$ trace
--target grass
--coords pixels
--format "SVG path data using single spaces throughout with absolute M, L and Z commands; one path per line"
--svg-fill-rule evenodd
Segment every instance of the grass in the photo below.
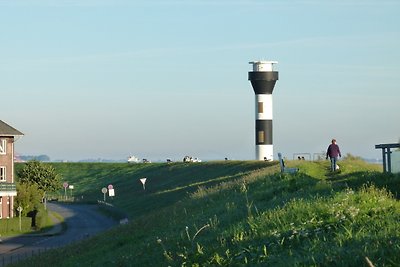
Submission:
M 249 162 L 233 161 L 227 162 L 206 162 L 198 164 L 182 163 L 165 163 L 143 164 L 113 163 L 54 163 L 53 165 L 57 171 L 63 174 L 64 181 L 74 185 L 73 194 L 77 200 L 89 202 L 97 202 L 97 200 L 103 200 L 103 194 L 100 189 L 111 184 L 115 190 L 116 195 L 114 198 L 106 197 L 106 201 L 119 208 L 121 212 L 127 214 L 131 218 L 137 217 L 147 213 L 148 210 L 154 210 L 166 207 L 184 198 L 188 193 L 196 190 L 200 186 L 210 187 L 221 182 L 239 177 L 244 174 L 262 168 L 275 165 L 277 169 L 277 163 L 270 163 L 254 161 Z M 144 191 L 140 178 L 147 177 Z M 64 194 L 62 189 L 56 197 L 62 199 Z M 127 201 L 127 199 L 132 199 L 135 201 Z M 66 194 L 71 194 L 68 189 Z
M 21 231 L 20 228 L 20 218 L 18 217 L 8 218 L 0 220 L 0 236 L 6 237 L 19 235 L 24 234 L 34 234 L 43 233 L 47 231 L 53 227 L 54 223 L 48 215 L 46 211 L 40 211 L 44 213 L 43 218 L 40 223 L 40 230 L 36 227 L 32 227 L 32 218 L 30 217 L 21 216 Z M 55 213 L 53 213 L 54 216 L 58 216 L 62 220 L 60 216 Z
M 15 218 L 4 219 L 0 220 L 0 236 L 12 236 L 22 234 L 30 233 L 33 231 L 31 225 L 31 218 L 25 217 L 21 217 L 21 230 L 20 232 L 19 223 L 19 217 L 13 217 Z
M 329 162 L 287 161 L 287 166 L 300 168 L 300 172 L 294 175 L 278 173 L 279 166 L 275 163 L 253 162 L 218 162 L 187 164 L 141 164 L 137 165 L 93 164 L 57 165 L 67 179 L 83 188 L 77 190 L 87 198 L 101 195 L 100 189 L 104 184 L 112 183 L 117 193 L 113 204 L 126 212 L 131 219 L 129 224 L 118 227 L 103 234 L 67 247 L 51 251 L 29 260 L 32 265 L 51 266 L 241 266 L 365 266 L 368 258 L 375 266 L 398 266 L 400 262 L 400 205 L 397 199 L 400 188 L 400 175 L 381 174 L 380 167 L 355 159 L 339 161 L 340 171 L 333 174 L 329 172 Z M 139 177 L 148 177 L 149 183 L 145 192 L 138 181 Z M 86 182 L 74 180 L 84 178 Z M 19 267 L 27 263 L 21 262 Z

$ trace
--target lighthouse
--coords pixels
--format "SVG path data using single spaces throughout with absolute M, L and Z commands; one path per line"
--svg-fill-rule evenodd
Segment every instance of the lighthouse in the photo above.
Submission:
M 252 65 L 252 71 L 249 71 L 248 75 L 248 79 L 251 83 L 255 94 L 255 131 L 256 159 L 258 160 L 273 161 L 273 107 L 272 94 L 275 84 L 278 79 L 278 71 L 274 71 L 274 65 L 278 63 L 277 61 L 254 61 L 248 63 Z

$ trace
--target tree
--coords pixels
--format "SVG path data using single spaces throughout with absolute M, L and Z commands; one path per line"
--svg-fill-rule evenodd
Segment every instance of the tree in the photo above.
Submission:
M 23 209 L 21 215 L 25 216 L 30 212 L 36 209 L 40 203 L 42 198 L 42 192 L 40 192 L 37 185 L 36 184 L 22 183 L 18 183 L 17 186 L 17 190 L 18 194 L 15 198 L 15 208 L 19 207 L 20 205 Z
M 20 183 L 36 184 L 38 189 L 44 193 L 49 192 L 53 192 L 61 188 L 61 176 L 56 171 L 53 166 L 44 163 L 36 160 L 32 160 L 27 162 L 24 167 L 17 172 L 17 175 L 19 178 Z

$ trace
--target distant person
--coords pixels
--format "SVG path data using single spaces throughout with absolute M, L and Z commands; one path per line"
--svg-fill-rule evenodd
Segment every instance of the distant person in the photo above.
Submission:
M 331 164 L 331 170 L 333 173 L 336 169 L 336 166 L 338 157 L 341 157 L 341 154 L 339 146 L 336 144 L 336 140 L 334 139 L 332 139 L 331 143 L 328 147 L 326 155 L 326 159 L 330 158 Z

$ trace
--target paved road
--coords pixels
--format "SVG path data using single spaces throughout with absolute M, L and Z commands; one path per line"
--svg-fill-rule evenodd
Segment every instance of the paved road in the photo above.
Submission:
M 3 241 L 0 245 L 0 266 L 5 266 L 10 263 L 39 253 L 49 249 L 63 246 L 68 244 L 91 236 L 115 226 L 118 222 L 104 216 L 97 211 L 97 205 L 70 205 L 55 203 L 48 203 L 47 205 L 48 209 L 56 212 L 63 217 L 67 225 L 67 230 L 64 232 L 60 232 L 62 228 L 60 223 L 57 224 L 52 231 L 45 235 L 41 235 L 21 236 L 9 238 L 3 238 Z

